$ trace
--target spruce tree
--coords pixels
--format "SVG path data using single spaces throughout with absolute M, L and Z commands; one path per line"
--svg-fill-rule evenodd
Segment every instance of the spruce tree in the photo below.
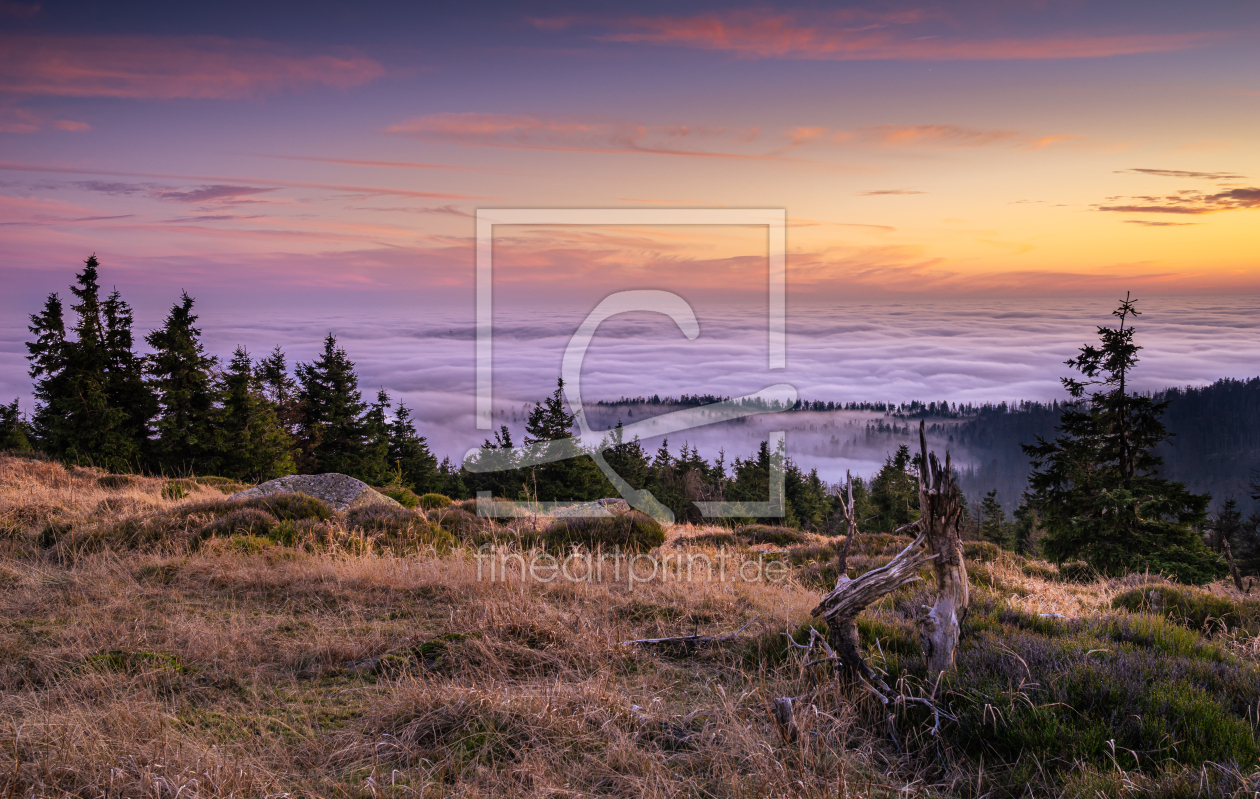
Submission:
M 256 366 L 256 376 L 262 388 L 264 395 L 271 403 L 278 421 L 282 428 L 291 435 L 296 434 L 300 415 L 296 380 L 288 373 L 285 354 L 280 347 L 276 346 L 270 355 L 262 359 Z
M 624 441 L 624 428 L 620 419 L 603 444 L 605 461 L 619 476 L 633 487 L 639 489 L 646 487 L 649 477 L 649 461 L 637 435 L 631 442 Z
M 901 444 L 894 455 L 888 456 L 884 465 L 870 483 L 870 500 L 874 516 L 868 524 L 868 529 L 873 532 L 890 532 L 919 518 L 917 478 L 909 471 L 912 460 L 908 445 Z
M 587 455 L 538 465 L 527 469 L 525 494 L 541 501 L 568 500 L 586 500 L 598 498 L 608 484 L 592 460 Z M 571 438 L 576 417 L 565 410 L 563 396 L 564 380 L 558 378 L 556 391 L 532 409 L 526 423 L 526 436 L 523 442 L 528 446 Z
M 142 459 L 149 454 L 152 421 L 158 410 L 157 398 L 145 379 L 145 359 L 134 352 L 133 316 L 132 307 L 122 299 L 119 291 L 115 288 L 102 304 L 106 366 L 106 392 L 110 406 L 123 411 L 122 431 L 133 442 Z
M 322 473 L 333 472 L 356 476 L 362 472 L 367 451 L 364 418 L 367 407 L 361 396 L 353 363 L 342 348 L 338 347 L 336 337 L 330 333 L 325 339 L 323 352 L 314 362 L 297 365 L 298 400 L 301 417 L 298 423 L 298 438 L 302 453 L 302 472 L 307 473 Z
M 1021 499 L 1019 506 L 1015 509 L 1012 534 L 1015 551 L 1019 554 L 1027 556 L 1037 554 L 1039 550 L 1038 542 L 1040 534 L 1040 521 L 1035 508 L 1030 504 L 1028 496 L 1024 495 Z
M 206 355 L 200 339 L 201 330 L 193 326 L 198 318 L 192 311 L 195 300 L 183 291 L 180 302 L 172 307 L 161 328 L 150 333 L 145 339 L 154 351 L 149 362 L 149 370 L 159 397 L 159 414 L 156 422 L 157 438 L 155 445 L 158 464 L 164 472 L 185 473 L 213 473 L 218 467 L 214 427 L 218 391 L 212 371 L 217 367 L 217 358 Z
M 61 300 L 55 293 L 48 296 L 42 313 L 32 315 L 29 330 L 37 339 L 27 344 L 36 401 L 34 424 L 41 447 L 54 456 L 72 463 L 92 464 L 117 472 L 136 468 L 140 445 L 126 430 L 127 416 L 123 409 L 110 404 L 109 363 L 97 270 L 99 263 L 94 255 L 85 260 L 85 267 L 71 290 L 78 302 L 70 308 L 76 315 L 71 338 L 67 333 Z
M 24 452 L 32 449 L 25 420 L 20 412 L 18 400 L 16 397 L 10 405 L 0 405 L 0 451 Z
M 760 517 L 755 520 L 764 524 L 782 525 L 797 525 L 801 521 L 796 517 L 794 506 L 785 499 L 793 490 L 788 487 L 788 483 L 801 478 L 800 471 L 787 459 L 781 447 L 771 452 L 767 441 L 760 441 L 756 456 L 743 460 L 737 457 L 733 464 L 733 478 L 726 488 L 725 494 L 728 500 L 736 502 L 762 503 L 775 500 L 771 497 L 770 476 L 772 466 L 784 469 L 784 498 L 783 517 Z
M 472 470 L 448 468 L 449 458 L 445 458 L 438 470 L 444 475 L 457 474 L 467 492 L 489 492 L 491 496 L 512 499 L 522 498 L 529 493 L 525 490 L 527 470 L 516 467 L 517 457 L 511 452 L 513 445 L 509 427 L 502 425 L 493 438 L 484 440 L 480 450 L 493 451 L 488 456 L 479 451 L 469 460 Z M 492 469 L 485 471 L 476 470 L 479 463 L 484 465 L 486 457 L 490 458 Z M 444 489 L 441 493 L 455 497 Z
M 59 296 L 53 292 L 46 299 L 42 312 L 31 315 L 28 330 L 35 336 L 35 340 L 27 343 L 30 376 L 34 379 L 33 394 L 35 401 L 33 428 L 42 448 L 51 455 L 62 457 L 72 436 L 70 412 L 70 377 L 66 372 L 69 344 L 66 339 L 63 306 Z
M 1212 549 L 1217 552 L 1223 552 L 1225 544 L 1229 543 L 1232 547 L 1236 547 L 1244 526 L 1243 516 L 1235 499 L 1231 497 L 1226 499 L 1210 523 Z
M 467 474 L 462 467 L 453 463 L 448 456 L 444 458 L 438 468 L 440 484 L 438 492 L 453 499 L 467 499 L 472 498 L 472 493 L 464 479 Z
M 390 440 L 390 430 L 387 416 L 391 403 L 389 395 L 382 388 L 378 393 L 376 402 L 370 405 L 364 417 L 365 445 L 364 460 L 356 476 L 372 485 L 383 485 L 396 478 L 397 472 L 389 463 Z
M 442 487 L 436 459 L 430 451 L 426 439 L 418 434 L 411 416 L 411 411 L 404 403 L 400 403 L 389 426 L 388 462 L 401 476 L 402 482 L 417 493 L 422 494 L 439 491 Z
M 277 420 L 273 406 L 263 392 L 245 348 L 238 347 L 223 378 L 223 400 L 216 427 L 216 442 L 218 453 L 218 472 L 224 476 L 257 483 L 294 473 L 294 463 L 292 456 L 293 441 Z
M 1058 562 L 1082 557 L 1105 575 L 1148 569 L 1168 573 L 1187 583 L 1209 580 L 1220 570 L 1195 528 L 1204 523 L 1209 496 L 1190 493 L 1183 484 L 1160 477 L 1157 471 L 1162 462 L 1154 449 L 1170 437 L 1160 419 L 1167 403 L 1127 391 L 1130 373 L 1138 361 L 1131 318 L 1139 314 L 1134 301 L 1127 296 L 1113 313 L 1120 321 L 1119 327 L 1098 326 L 1100 345 L 1083 345 L 1078 356 L 1065 362 L 1085 379 L 1062 378 L 1072 399 L 1063 410 L 1056 439 L 1023 446 L 1034 467 L 1029 479 L 1033 499 L 1046 530 L 1043 545 L 1047 556 Z
M 989 491 L 983 498 L 979 511 L 980 515 L 979 532 L 981 538 L 1002 548 L 1009 548 L 1011 543 L 1010 529 L 1006 522 L 1005 512 L 997 498 L 997 492 L 996 488 Z
M 825 487 L 815 468 L 806 475 L 795 462 L 788 458 L 785 473 L 785 491 L 787 504 L 791 511 L 791 519 L 804 529 L 820 532 L 825 530 L 830 510 L 830 504 L 828 500 Z

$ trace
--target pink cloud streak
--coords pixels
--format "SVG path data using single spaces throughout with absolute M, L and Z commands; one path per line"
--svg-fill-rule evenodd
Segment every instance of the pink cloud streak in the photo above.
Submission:
M 1007 60 L 1089 58 L 1182 50 L 1218 41 L 1222 34 L 1195 32 L 1170 34 L 1090 35 L 1025 38 L 958 40 L 901 33 L 895 26 L 918 22 L 924 18 L 922 14 L 901 14 L 874 19 L 874 24 L 855 24 L 844 15 L 829 15 L 818 22 L 800 22 L 791 15 L 760 11 L 740 11 L 724 14 L 704 14 L 689 16 L 638 17 L 612 22 L 617 31 L 597 37 L 602 41 L 641 44 L 671 45 L 731 53 L 745 59 L 775 58 L 813 60 Z
M 334 54 L 303 55 L 272 43 L 256 40 L 234 40 L 212 36 L 8 36 L 0 37 L 0 92 L 23 95 L 141 99 L 239 99 L 316 86 L 344 89 L 362 85 L 385 74 L 384 68 L 376 61 L 351 51 Z
M 795 160 L 772 155 L 709 151 L 679 147 L 685 142 L 710 142 L 727 134 L 723 129 L 681 125 L 663 125 L 651 126 L 637 123 L 571 118 L 469 112 L 428 114 L 386 127 L 384 133 L 413 137 L 429 143 L 454 143 L 462 146 L 614 154 L 647 154 L 727 159 L 768 160 Z
M 243 182 L 250 183 L 259 183 L 278 188 L 302 188 L 337 191 L 355 194 L 389 195 L 430 199 L 464 200 L 481 199 L 493 199 L 482 196 L 353 185 L 279 180 L 265 178 L 213 176 L 96 169 L 89 168 L 0 162 L 0 171 L 20 171 L 24 172 L 150 178 L 217 183 Z

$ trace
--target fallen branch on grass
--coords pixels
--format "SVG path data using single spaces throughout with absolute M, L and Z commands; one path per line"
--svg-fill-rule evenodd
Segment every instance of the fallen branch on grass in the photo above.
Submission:
M 696 632 L 691 635 L 660 638 L 629 640 L 620 642 L 616 646 L 642 645 L 689 646 L 695 647 L 700 645 L 722 643 L 730 641 L 738 637 L 741 633 L 758 620 L 753 619 L 734 632 L 720 636 L 700 635 Z

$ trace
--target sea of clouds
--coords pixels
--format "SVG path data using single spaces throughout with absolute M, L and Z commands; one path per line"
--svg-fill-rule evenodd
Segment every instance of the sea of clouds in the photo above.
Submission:
M 627 314 L 604 322 L 589 349 L 582 373 L 582 394 L 588 402 L 626 397 L 688 394 L 745 395 L 778 383 L 792 384 L 804 399 L 904 402 L 913 399 L 962 403 L 1063 399 L 1060 379 L 1070 371 L 1063 364 L 1083 343 L 1096 340 L 1095 326 L 1114 323 L 1112 298 L 968 299 L 815 305 L 799 300 L 788 305 L 787 369 L 768 370 L 765 307 L 713 307 L 697 310 L 701 335 L 690 342 L 667 316 L 645 313 Z M 412 407 L 435 453 L 457 459 L 488 436 L 474 425 L 474 325 L 471 304 L 415 312 L 325 311 L 235 312 L 222 308 L 204 311 L 201 323 L 208 352 L 225 357 L 239 344 L 258 357 L 279 344 L 294 362 L 315 358 L 325 335 L 332 331 L 357 365 L 366 397 L 383 388 Z M 1260 297 L 1144 297 L 1137 322 L 1143 351 L 1133 384 L 1137 391 L 1260 375 Z M 519 442 L 528 406 L 554 390 L 565 346 L 589 309 L 515 308 L 496 310 L 493 335 L 496 424 L 507 423 Z M 711 426 L 669 437 L 672 451 L 685 440 L 710 457 L 723 448 L 728 458 L 751 453 L 769 430 L 787 429 L 789 452 L 806 467 L 818 467 L 825 480 L 841 479 L 846 468 L 869 474 L 884 458 L 881 452 L 830 454 L 818 441 L 859 431 L 869 414 L 802 414 Z M 25 320 L 8 317 L 0 328 L 0 401 L 18 397 L 24 410 L 31 409 L 25 358 Z M 160 320 L 139 318 L 136 326 L 145 331 Z

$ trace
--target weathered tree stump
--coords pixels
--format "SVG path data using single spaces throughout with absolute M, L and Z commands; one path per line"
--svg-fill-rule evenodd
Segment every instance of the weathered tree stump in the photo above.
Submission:
M 943 466 L 927 449 L 924 424 L 921 420 L 920 427 L 921 461 L 919 470 L 920 524 L 933 558 L 933 566 L 937 580 L 937 597 L 921 624 L 920 634 L 929 674 L 934 676 L 954 669 L 961 624 L 969 608 L 969 587 L 959 528 L 962 512 L 960 491 L 954 482 L 950 457 L 947 450 Z

